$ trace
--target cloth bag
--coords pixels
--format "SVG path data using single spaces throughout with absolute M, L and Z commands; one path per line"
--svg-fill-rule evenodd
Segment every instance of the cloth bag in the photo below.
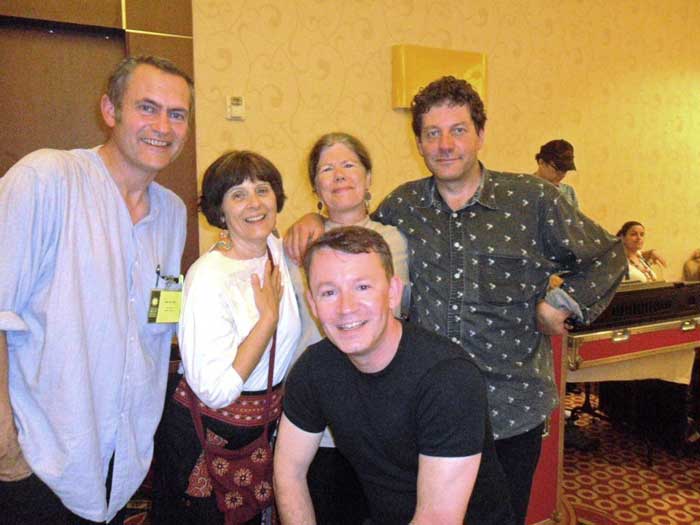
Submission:
M 269 437 L 269 425 L 280 416 L 272 414 L 273 393 L 272 391 L 276 344 L 276 330 L 273 335 L 268 368 L 268 378 L 263 421 L 264 431 L 258 438 L 241 448 L 233 450 L 221 447 L 207 441 L 205 428 L 203 424 L 199 400 L 187 385 L 190 395 L 190 410 L 198 437 L 202 446 L 207 470 L 210 476 L 219 510 L 225 514 L 225 525 L 232 525 L 250 520 L 274 503 L 273 484 L 273 452 Z M 274 266 L 269 248 L 267 257 Z

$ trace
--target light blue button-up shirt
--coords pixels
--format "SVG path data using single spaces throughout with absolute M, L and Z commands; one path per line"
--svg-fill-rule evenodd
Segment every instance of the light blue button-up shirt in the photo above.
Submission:
M 150 213 L 134 226 L 122 197 L 96 150 L 39 150 L 20 160 L 0 181 L 0 330 L 7 332 L 10 395 L 22 451 L 34 473 L 46 483 L 72 512 L 94 521 L 108 521 L 127 503 L 146 475 L 152 457 L 153 437 L 162 413 L 173 324 L 147 324 L 147 313 L 151 289 L 156 285 L 156 267 L 165 275 L 179 275 L 186 230 L 186 207 L 174 193 L 153 182 L 149 187 Z M 105 482 L 111 455 L 115 454 L 110 503 L 107 507 Z

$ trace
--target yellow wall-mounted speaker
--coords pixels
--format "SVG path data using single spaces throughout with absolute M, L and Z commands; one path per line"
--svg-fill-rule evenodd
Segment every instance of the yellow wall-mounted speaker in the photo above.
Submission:
M 412 100 L 416 93 L 431 82 L 443 76 L 451 75 L 465 80 L 471 84 L 486 104 L 486 55 L 481 53 L 451 50 L 413 45 L 393 45 L 392 50 L 392 105 L 393 109 L 402 108 L 409 108 Z

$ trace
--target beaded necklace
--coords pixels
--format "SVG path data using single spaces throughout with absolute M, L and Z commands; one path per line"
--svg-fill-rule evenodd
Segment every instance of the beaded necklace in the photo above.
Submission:
M 637 256 L 637 260 L 634 260 L 628 256 L 627 258 L 630 264 L 631 264 L 641 272 L 645 275 L 647 282 L 652 282 L 656 281 L 656 277 L 653 271 L 644 258 L 640 256 Z

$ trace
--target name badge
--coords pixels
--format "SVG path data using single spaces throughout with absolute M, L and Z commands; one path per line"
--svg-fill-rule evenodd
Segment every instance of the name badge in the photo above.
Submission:
M 159 264 L 156 268 L 156 281 L 155 288 L 151 291 L 147 321 L 150 323 L 178 323 L 180 314 L 182 293 L 181 288 L 184 279 L 182 275 L 177 276 L 161 275 L 161 268 Z M 165 288 L 158 288 L 160 280 L 164 280 Z
M 148 314 L 148 323 L 177 323 L 179 320 L 181 305 L 182 292 L 179 290 L 153 289 L 151 293 Z

